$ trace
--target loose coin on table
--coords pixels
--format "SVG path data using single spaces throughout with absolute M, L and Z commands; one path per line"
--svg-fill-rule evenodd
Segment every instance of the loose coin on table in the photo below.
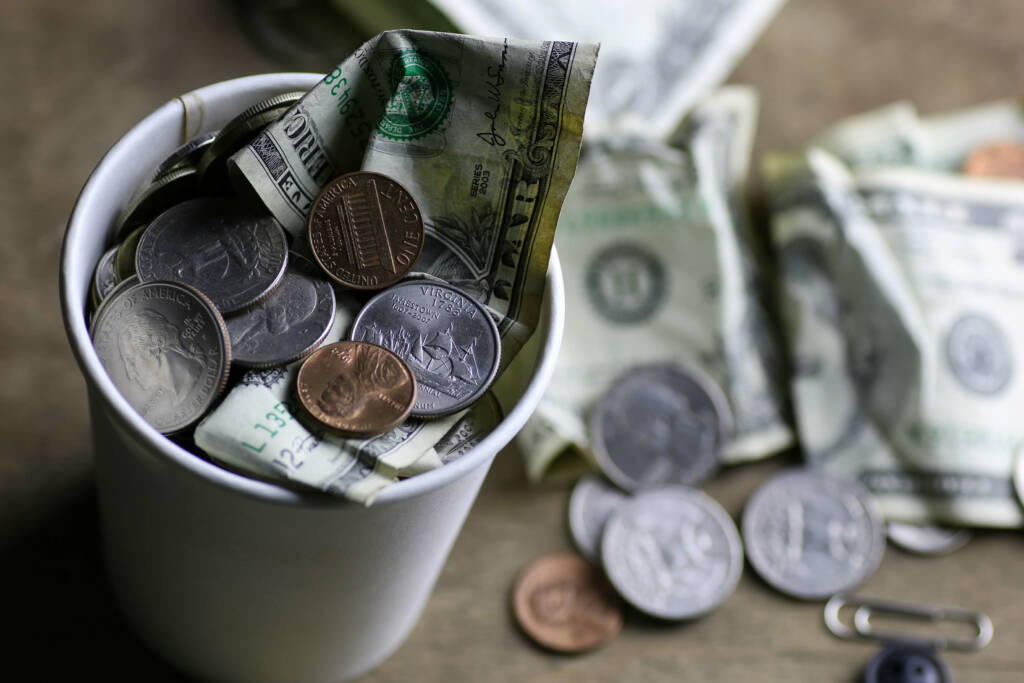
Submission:
M 885 534 L 879 513 L 868 490 L 857 481 L 832 478 L 811 469 L 793 469 L 776 475 L 755 492 L 746 504 L 742 522 L 743 536 L 750 564 L 767 583 L 783 593 L 802 599 L 822 599 L 837 593 L 851 590 L 868 578 L 878 568 L 885 546 Z
M 309 260 L 293 252 L 288 258 L 287 269 L 283 279 L 269 297 L 249 309 L 225 318 L 231 341 L 233 362 L 239 366 L 257 368 L 288 364 L 313 352 L 330 332 L 335 317 L 335 297 L 333 287 L 323 278 L 320 270 Z
M 602 477 L 594 475 L 584 475 L 575 485 L 569 500 L 568 515 L 569 527 L 575 543 L 580 552 L 588 559 L 595 562 L 599 561 L 599 545 L 606 521 L 618 505 L 628 499 L 624 493 L 609 483 Z
M 494 321 L 482 305 L 456 287 L 431 280 L 409 280 L 393 286 L 370 299 L 357 316 L 352 327 L 351 338 L 383 346 L 396 353 L 411 367 L 417 382 L 417 400 L 412 415 L 422 417 L 434 417 L 454 413 L 469 406 L 486 392 L 497 374 L 500 358 L 500 337 Z
M 620 601 L 598 569 L 582 558 L 568 553 L 541 556 L 523 570 L 513 590 L 512 602 L 515 615 L 524 632 L 541 645 L 560 652 L 578 652 L 594 648 L 607 642 L 621 630 L 623 619 Z
M 725 438 L 731 430 L 731 414 L 724 395 L 713 381 L 700 371 L 671 364 L 660 364 L 635 368 L 616 381 L 595 407 L 590 418 L 590 431 L 594 455 L 606 476 L 622 488 L 631 491 L 668 483 L 698 486 L 709 479 L 719 468 L 719 454 Z
M 143 282 L 154 280 L 176 280 L 192 285 L 209 297 L 224 315 L 253 305 L 269 296 L 284 275 L 287 263 L 287 237 L 279 222 L 262 209 L 239 200 L 225 197 L 192 199 L 172 207 L 153 220 L 140 238 L 136 253 L 136 271 Z
M 993 177 L 1024 179 L 1024 145 L 1015 141 L 1001 141 L 975 148 L 968 156 L 964 164 L 963 172 L 970 175 Z
M 646 614 L 663 619 L 679 620 L 693 618 L 710 612 L 728 597 L 736 587 L 743 568 L 743 552 L 739 534 L 731 518 L 717 502 L 697 489 L 676 485 L 643 491 L 617 507 L 605 525 L 600 551 L 605 570 L 614 587 L 625 600 Z
M 412 195 L 398 182 L 382 174 L 364 171 L 358 171 L 340 176 L 326 185 L 313 202 L 307 222 L 309 243 L 316 260 L 330 277 L 340 284 L 351 288 L 368 290 L 381 289 L 397 282 L 409 272 L 419 256 L 424 242 L 424 229 L 422 215 Z
M 384 433 L 398 426 L 408 417 L 416 396 L 416 384 L 411 370 L 397 355 L 382 347 L 362 342 L 342 341 L 320 348 L 305 360 L 299 371 L 296 382 L 296 390 L 301 404 L 311 416 L 326 427 L 347 436 L 368 437 Z
M 230 363 L 230 350 L 227 331 L 220 315 L 212 303 L 196 289 L 180 283 L 179 282 L 122 283 L 102 303 L 93 322 L 92 333 L 95 350 L 114 384 L 128 403 L 158 431 L 167 434 L 182 430 L 198 420 L 212 404 L 226 384 Z
M 907 551 L 926 556 L 937 556 L 951 553 L 959 549 L 968 543 L 973 535 L 969 529 L 961 528 L 949 528 L 930 525 L 889 522 L 886 526 L 886 532 L 890 542 Z

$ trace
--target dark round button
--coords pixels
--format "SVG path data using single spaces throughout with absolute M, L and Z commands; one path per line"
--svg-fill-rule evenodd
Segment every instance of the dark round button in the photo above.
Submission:
M 951 683 L 953 679 L 949 667 L 939 656 L 935 650 L 922 645 L 902 643 L 894 643 L 886 646 L 872 658 L 865 671 L 864 683 Z

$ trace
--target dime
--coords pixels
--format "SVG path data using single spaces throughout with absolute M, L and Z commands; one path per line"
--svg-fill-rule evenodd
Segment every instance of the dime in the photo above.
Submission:
M 408 363 L 416 377 L 417 397 L 412 416 L 433 417 L 454 413 L 469 406 L 484 394 L 496 376 L 500 358 L 500 337 L 495 323 L 482 305 L 454 286 L 429 280 L 411 280 L 393 286 L 369 300 L 353 322 L 351 339 L 369 342 L 388 348 Z
M 755 492 L 746 505 L 742 522 L 743 536 L 751 565 L 767 583 L 783 593 L 802 599 L 823 599 L 836 593 L 851 590 L 868 578 L 880 564 L 885 545 L 885 536 L 881 519 L 870 493 L 857 481 L 835 479 L 810 469 L 793 469 L 776 475 Z
M 210 133 L 193 138 L 170 154 L 158 167 L 154 175 L 154 180 L 158 179 L 167 172 L 185 167 L 195 167 L 199 159 L 216 137 L 217 133 Z
M 964 163 L 963 172 L 967 174 L 980 176 L 1024 179 L 1024 145 L 1014 141 L 1001 141 L 977 147 L 970 153 Z
M 698 486 L 709 479 L 719 468 L 719 453 L 725 438 L 731 429 L 731 419 L 728 405 L 721 391 L 709 377 L 695 369 L 668 364 L 637 367 L 619 379 L 598 403 L 591 415 L 590 430 L 593 452 L 604 474 L 622 488 L 631 491 L 668 483 Z
M 368 290 L 381 289 L 396 282 L 406 275 L 419 257 L 424 241 L 424 229 L 422 215 L 412 195 L 396 181 L 379 173 L 359 171 L 338 177 L 326 185 L 314 201 L 308 217 L 308 239 L 316 260 L 332 279 L 344 286 Z
M 930 525 L 889 522 L 886 526 L 886 530 L 889 541 L 907 551 L 926 556 L 937 556 L 951 553 L 959 549 L 968 543 L 973 535 L 970 530 L 962 528 L 949 528 Z
M 135 262 L 138 245 L 142 235 L 145 231 L 146 225 L 137 227 L 127 235 L 118 247 L 115 257 L 115 271 L 117 279 L 122 281 L 136 274 L 136 266 Z
M 588 559 L 595 562 L 599 560 L 598 554 L 600 541 L 606 521 L 618 505 L 627 500 L 627 496 L 610 484 L 601 476 L 587 475 L 580 478 L 576 484 L 570 497 L 568 511 L 569 527 L 575 543 L 580 552 Z
M 231 341 L 233 362 L 238 366 L 258 368 L 290 363 L 312 353 L 330 332 L 335 317 L 335 299 L 333 287 L 321 277 L 322 273 L 310 260 L 292 252 L 288 258 L 287 270 L 280 284 L 265 300 L 242 312 L 225 318 Z
M 101 257 L 96 266 L 90 288 L 90 297 L 93 309 L 98 307 L 100 303 L 110 292 L 119 281 L 116 269 L 116 256 L 120 245 L 115 245 L 106 251 Z
M 592 649 L 606 643 L 620 632 L 623 622 L 621 603 L 598 569 L 584 559 L 568 552 L 540 557 L 529 564 L 520 575 L 514 587 L 512 598 L 514 614 L 523 631 L 538 644 L 556 651 L 572 653 Z
M 222 318 L 212 303 L 197 290 L 181 283 L 156 281 L 119 286 L 102 304 L 95 317 L 92 332 L 94 347 L 110 378 L 129 404 L 154 428 L 165 434 L 180 431 L 197 421 L 213 403 L 226 384 L 230 362 L 230 346 Z
M 136 255 L 136 269 L 142 281 L 161 280 L 177 280 L 192 285 L 209 297 L 224 315 L 253 305 L 269 296 L 285 274 L 287 259 L 287 238 L 281 225 L 265 211 L 236 199 L 226 198 L 200 198 L 178 204 L 155 218 L 140 238 Z
M 615 509 L 605 526 L 600 549 L 603 564 L 610 581 L 623 598 L 641 611 L 658 618 L 677 620 L 693 618 L 710 612 L 728 597 L 737 585 L 743 566 L 743 553 L 739 534 L 731 518 L 718 503 L 697 489 L 675 485 L 641 492 Z
M 140 225 L 145 225 L 162 212 L 181 202 L 194 198 L 198 193 L 199 189 L 197 172 L 194 168 L 186 167 L 171 170 L 157 178 L 148 186 L 135 195 L 117 219 L 115 233 L 118 240 L 123 240 L 128 233 Z
M 196 167 L 201 184 L 206 188 L 214 190 L 222 189 L 228 187 L 227 172 L 227 160 L 253 140 L 260 130 L 279 119 L 289 108 L 304 96 L 306 92 L 288 92 L 270 97 L 248 108 L 225 125 L 218 133 L 212 143 L 208 145 L 199 160 Z
M 343 341 L 323 347 L 312 354 L 302 365 L 297 376 L 297 394 L 303 406 L 311 416 L 326 427 L 348 436 L 368 437 L 384 433 L 398 426 L 408 417 L 416 397 L 416 384 L 411 370 L 398 356 L 384 348 L 363 342 Z

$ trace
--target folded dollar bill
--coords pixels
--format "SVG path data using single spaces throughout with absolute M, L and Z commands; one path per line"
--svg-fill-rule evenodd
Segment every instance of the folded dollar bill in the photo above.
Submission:
M 553 467 L 573 469 L 572 454 L 590 452 L 586 417 L 593 405 L 618 376 L 637 365 L 672 361 L 701 367 L 714 378 L 727 396 L 735 425 L 722 457 L 729 463 L 763 457 L 792 444 L 792 434 L 784 416 L 782 353 L 763 302 L 743 197 L 756 118 L 756 97 L 749 88 L 723 88 L 696 106 L 672 145 L 641 138 L 590 138 L 563 212 L 556 240 L 566 285 L 566 327 L 562 350 L 550 388 L 519 438 L 531 478 L 543 478 Z
M 1014 454 L 1024 439 L 1024 425 L 1018 417 L 1024 396 L 1024 184 L 1020 181 L 971 177 L 957 172 L 970 148 L 993 139 L 1024 141 L 1024 111 L 1019 102 L 1006 101 L 936 118 L 920 120 L 909 105 L 897 105 L 836 125 L 803 151 L 768 158 L 764 177 L 771 197 L 782 297 L 780 306 L 793 367 L 791 386 L 799 436 L 808 461 L 832 473 L 856 478 L 868 486 L 891 520 L 1003 527 L 1021 526 L 1024 518 L 1010 481 Z

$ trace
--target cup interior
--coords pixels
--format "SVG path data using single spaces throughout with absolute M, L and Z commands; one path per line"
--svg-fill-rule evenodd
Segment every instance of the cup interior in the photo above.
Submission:
M 60 268 L 61 306 L 69 341 L 86 380 L 91 396 L 115 423 L 138 439 L 150 452 L 205 479 L 235 491 L 288 505 L 345 505 L 349 502 L 315 493 L 303 493 L 226 470 L 187 451 L 159 433 L 134 411 L 110 380 L 91 344 L 85 313 L 92 269 L 112 238 L 114 220 L 139 185 L 168 154 L 193 136 L 215 131 L 248 106 L 277 93 L 309 89 L 323 76 L 303 73 L 276 73 L 241 78 L 210 85 L 169 101 L 133 127 L 104 156 L 83 187 L 70 218 L 64 240 Z M 533 412 L 553 374 L 564 323 L 562 279 L 557 255 L 553 250 L 548 272 L 544 307 L 537 331 L 500 381 L 524 388 L 503 421 L 471 450 L 447 465 L 402 481 L 384 490 L 374 504 L 384 505 L 442 487 L 487 462 L 513 438 Z

